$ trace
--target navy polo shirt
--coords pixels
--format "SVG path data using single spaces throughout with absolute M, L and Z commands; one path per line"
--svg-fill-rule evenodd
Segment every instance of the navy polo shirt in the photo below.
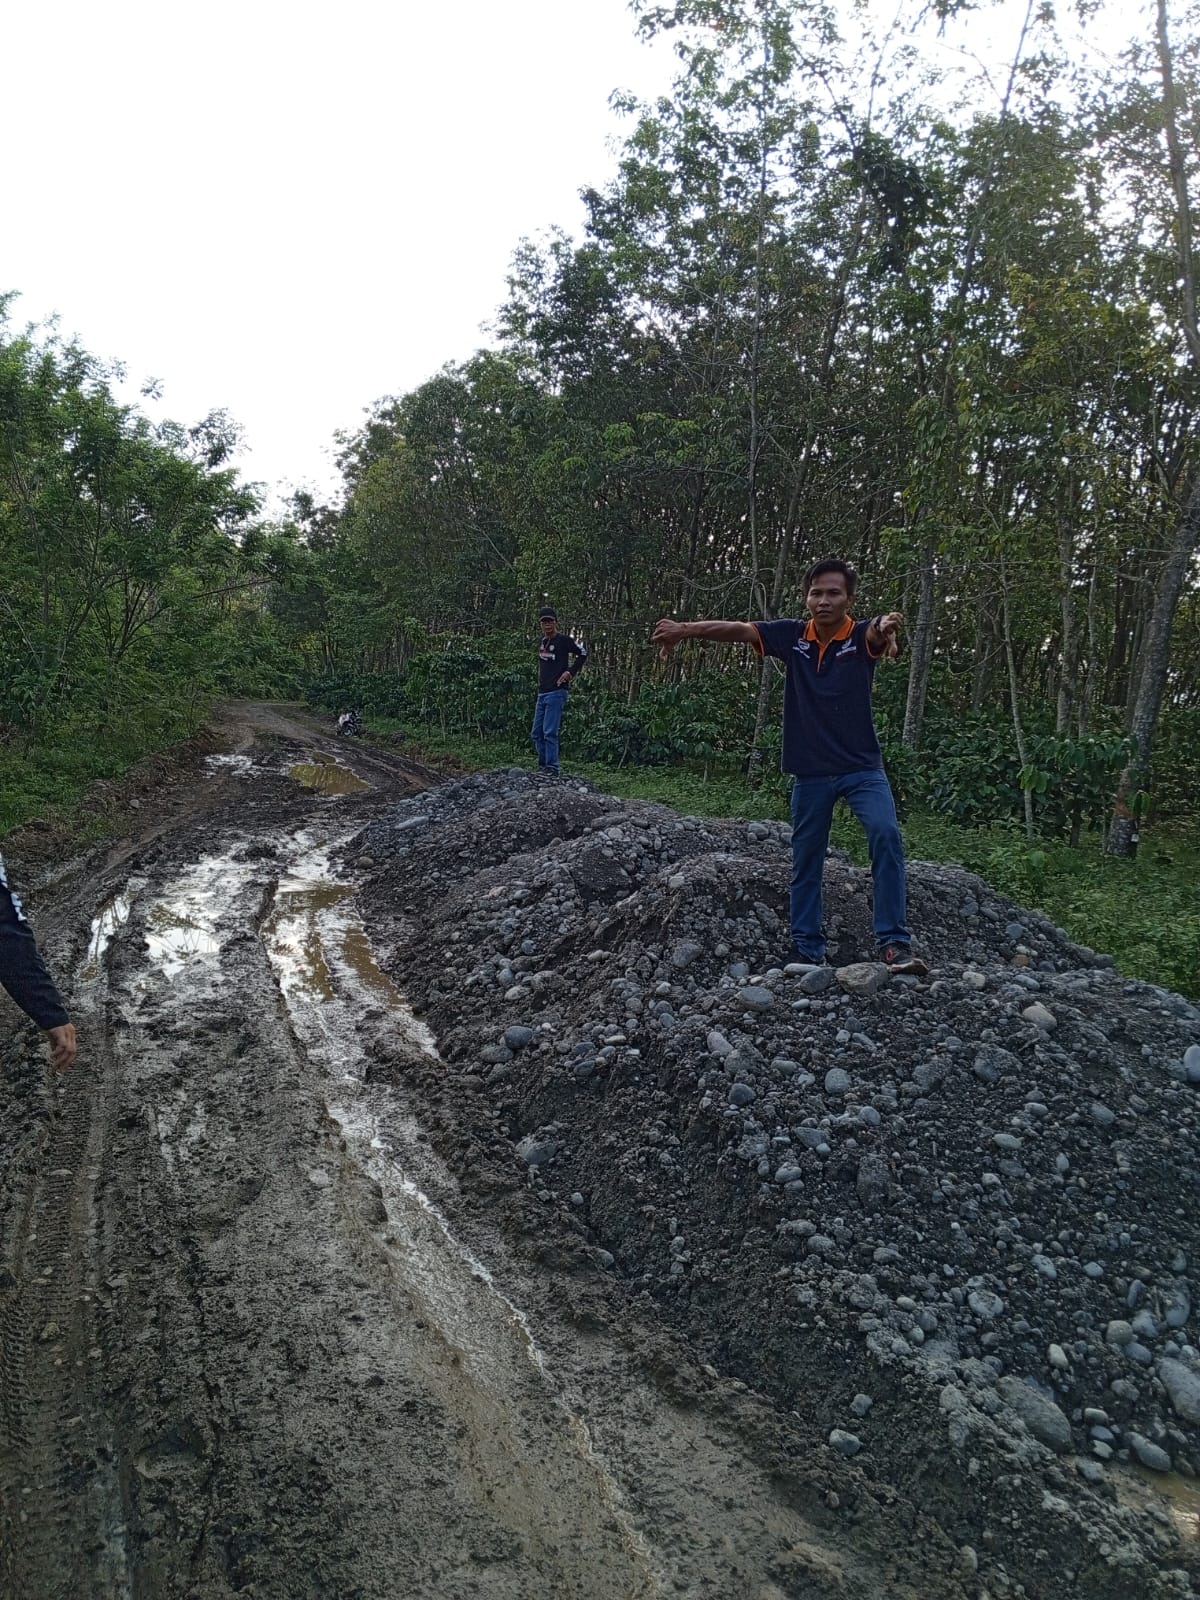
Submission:
M 814 624 L 792 619 L 756 622 L 761 653 L 784 662 L 786 669 L 781 770 L 799 777 L 824 777 L 882 768 L 883 762 L 871 712 L 871 694 L 878 658 L 869 651 L 866 637 L 871 623 L 847 618 L 835 637 L 823 645 L 817 639 Z

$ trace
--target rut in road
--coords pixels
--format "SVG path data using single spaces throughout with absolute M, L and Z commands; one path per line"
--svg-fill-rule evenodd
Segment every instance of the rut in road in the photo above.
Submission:
M 735 1417 L 671 1402 L 621 1342 L 521 1309 L 529 1268 L 513 1265 L 498 1230 L 485 1253 L 455 1238 L 456 1189 L 423 1140 L 419 1108 L 372 1087 L 355 1025 L 385 1015 L 415 1053 L 434 1050 L 375 963 L 348 884 L 337 879 L 329 853 L 404 776 L 366 752 L 348 757 L 376 789 L 336 799 L 302 793 L 283 774 L 313 747 L 305 744 L 204 774 L 217 799 L 125 861 L 116 876 L 77 880 L 53 952 L 74 949 L 84 1054 L 77 1070 L 47 1094 L 36 1055 L 4 1056 L 1 1309 L 0 1578 L 13 1600 L 252 1596 L 571 1597 L 602 1600 L 674 1593 L 871 1596 L 886 1592 L 872 1566 L 790 1500 L 740 1436 Z

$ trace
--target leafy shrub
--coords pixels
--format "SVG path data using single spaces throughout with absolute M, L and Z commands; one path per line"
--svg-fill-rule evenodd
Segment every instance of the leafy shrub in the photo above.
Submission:
M 1155 738 L 1152 762 L 1152 814 L 1155 820 L 1169 821 L 1194 818 L 1197 798 L 1200 793 L 1200 706 L 1165 708 Z
M 921 752 L 915 784 L 927 809 L 963 824 L 979 826 L 1005 818 L 1022 816 L 1023 807 L 1019 764 L 1010 731 L 979 719 L 957 734 L 944 737 L 930 750 Z
M 402 717 L 407 707 L 400 676 L 393 673 L 370 673 L 344 669 L 327 671 L 309 678 L 304 685 L 304 696 L 310 704 L 332 712 L 356 707 L 369 716 Z
M 1059 735 L 1046 735 L 1028 740 L 1029 761 L 1018 777 L 1022 788 L 1034 794 L 1040 833 L 1055 837 L 1070 836 L 1072 842 L 1077 843 L 1083 826 L 1100 827 L 1110 811 L 1119 775 L 1130 757 L 1131 740 L 1114 735 L 1077 738 Z
M 977 717 L 956 733 L 944 736 L 914 761 L 909 754 L 907 771 L 901 773 L 905 791 L 934 812 L 970 826 L 1020 821 L 1024 814 L 1024 794 L 1033 793 L 1036 828 L 1041 837 L 1078 839 L 1083 828 L 1100 826 L 1111 807 L 1118 777 L 1129 755 L 1129 740 L 1111 734 L 1080 738 L 1051 734 L 1030 734 L 1027 739 L 1027 765 L 1021 767 L 1011 729 Z

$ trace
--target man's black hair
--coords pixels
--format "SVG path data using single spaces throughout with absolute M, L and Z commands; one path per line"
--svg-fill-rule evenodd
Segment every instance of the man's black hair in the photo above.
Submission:
M 836 573 L 842 575 L 845 581 L 848 595 L 853 598 L 856 592 L 858 581 L 857 572 L 851 564 L 839 558 L 827 558 L 814 563 L 805 574 L 803 582 L 803 591 L 806 596 L 816 578 L 825 574 Z

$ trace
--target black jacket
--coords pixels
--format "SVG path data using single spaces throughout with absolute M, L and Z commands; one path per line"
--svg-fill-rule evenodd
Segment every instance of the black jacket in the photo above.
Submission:
M 68 1024 L 70 1017 L 40 954 L 19 899 L 9 888 L 2 855 L 0 857 L 0 983 L 22 1009 L 44 1030 Z
M 564 671 L 568 671 L 573 682 L 587 659 L 587 649 L 565 634 L 556 632 L 551 638 L 542 637 L 539 641 L 539 672 L 538 693 L 552 692 L 559 687 L 558 679 Z M 569 664 L 574 657 L 574 667 Z

